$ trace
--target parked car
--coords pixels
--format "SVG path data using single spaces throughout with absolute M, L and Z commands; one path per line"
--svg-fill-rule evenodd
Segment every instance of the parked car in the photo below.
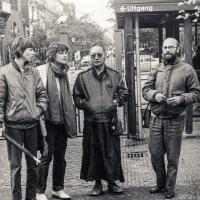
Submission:
M 140 59 L 140 68 L 141 72 L 145 71 L 147 72 L 151 70 L 152 68 L 152 67 L 156 66 L 159 62 L 159 58 L 154 58 L 153 56 L 147 55 L 143 55 L 145 56 L 141 56 Z
M 82 67 L 86 67 L 90 65 L 91 59 L 90 61 L 90 56 L 88 55 L 86 56 L 84 56 L 81 60 L 81 64 L 80 62 L 81 66 Z

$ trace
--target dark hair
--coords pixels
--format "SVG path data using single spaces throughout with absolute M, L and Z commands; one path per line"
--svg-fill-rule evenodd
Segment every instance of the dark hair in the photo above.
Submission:
M 49 62 L 54 61 L 54 57 L 57 52 L 60 51 L 64 51 L 64 50 L 68 51 L 69 48 L 68 47 L 66 44 L 59 42 L 52 42 L 48 47 L 47 53 L 46 54 L 48 63 Z
M 195 54 L 198 56 L 200 56 L 200 44 L 199 42 L 195 50 Z
M 33 48 L 34 50 L 35 46 L 32 40 L 21 36 L 20 36 L 16 38 L 15 38 L 12 44 L 11 49 L 11 57 L 13 58 L 15 57 L 20 58 L 25 50 L 28 48 Z

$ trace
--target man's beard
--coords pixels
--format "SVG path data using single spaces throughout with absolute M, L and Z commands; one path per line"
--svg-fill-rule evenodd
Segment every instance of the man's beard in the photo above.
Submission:
M 163 55 L 163 61 L 165 65 L 172 64 L 174 64 L 175 60 L 176 60 L 177 56 L 176 54 L 172 54 L 168 53 L 168 54 Z M 169 58 L 164 57 L 167 55 L 171 55 L 171 57 Z

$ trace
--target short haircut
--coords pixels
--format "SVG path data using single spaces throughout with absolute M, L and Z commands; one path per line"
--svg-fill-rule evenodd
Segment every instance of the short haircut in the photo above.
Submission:
M 48 47 L 47 53 L 46 54 L 48 63 L 49 62 L 50 62 L 54 61 L 54 57 L 57 52 L 66 50 L 68 52 L 69 49 L 67 45 L 63 43 L 59 42 L 52 42 Z
M 20 58 L 25 50 L 28 48 L 33 48 L 34 50 L 35 46 L 32 40 L 21 36 L 20 36 L 16 38 L 15 38 L 12 44 L 11 49 L 11 57 L 13 58 L 18 57 L 16 58 Z
M 90 48 L 90 51 L 93 47 L 98 46 L 102 47 L 102 48 L 105 54 L 106 50 L 106 49 L 103 43 L 99 42 L 95 43 L 93 43 Z

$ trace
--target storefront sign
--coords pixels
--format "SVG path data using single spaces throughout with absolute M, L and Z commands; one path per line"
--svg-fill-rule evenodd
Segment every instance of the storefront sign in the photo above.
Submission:
M 189 10 L 194 10 L 194 5 L 188 5 L 178 6 L 178 3 L 176 2 L 172 3 L 154 3 L 148 4 L 150 3 L 140 4 L 116 4 L 115 11 L 116 9 L 116 13 L 120 13 L 135 12 L 149 12 L 166 11 L 177 11 L 182 9 Z
M 153 6 L 147 6 L 149 5 L 145 6 L 141 6 L 129 5 L 123 5 L 120 7 L 120 11 L 123 12 L 152 12 L 153 10 Z

